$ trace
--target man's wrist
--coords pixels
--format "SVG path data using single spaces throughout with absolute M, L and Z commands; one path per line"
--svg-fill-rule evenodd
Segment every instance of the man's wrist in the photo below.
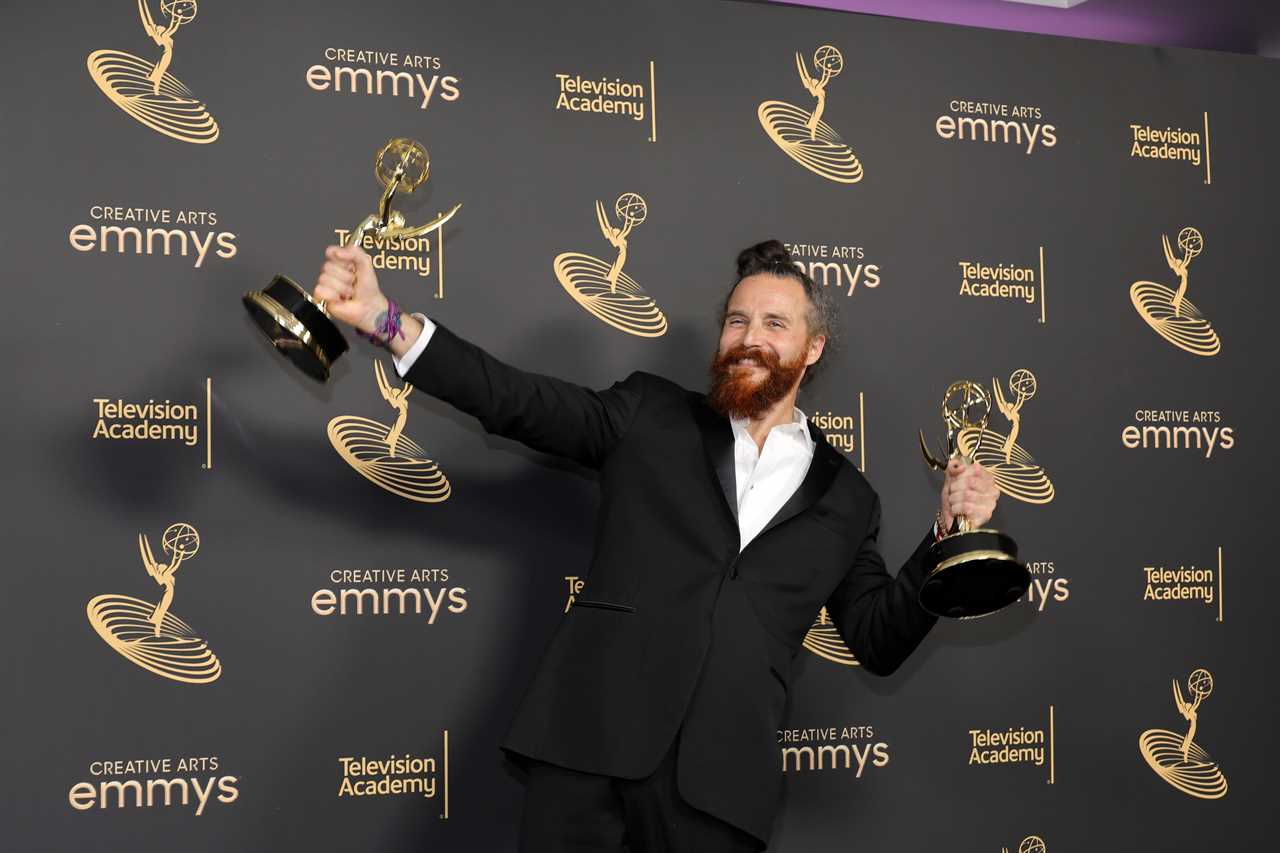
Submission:
M 377 300 L 362 320 L 356 327 L 356 331 L 364 335 L 372 334 L 385 323 L 387 313 L 390 308 L 390 302 L 386 296 L 379 293 Z
M 418 318 L 410 314 L 406 313 L 401 316 L 400 336 L 399 334 L 388 343 L 387 348 L 396 359 L 403 358 L 413 347 L 424 330 L 424 326 Z

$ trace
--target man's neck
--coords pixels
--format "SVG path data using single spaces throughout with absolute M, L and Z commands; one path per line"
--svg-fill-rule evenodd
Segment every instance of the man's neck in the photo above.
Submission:
M 794 422 L 795 418 L 795 406 L 798 390 L 798 386 L 758 417 L 748 419 L 744 427 L 761 452 L 770 432 L 776 426 Z

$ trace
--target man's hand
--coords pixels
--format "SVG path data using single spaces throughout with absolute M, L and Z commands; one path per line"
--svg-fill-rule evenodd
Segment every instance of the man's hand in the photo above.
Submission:
M 315 298 L 324 300 L 329 314 L 335 319 L 352 326 L 363 334 L 369 334 L 381 327 L 390 303 L 380 290 L 371 258 L 357 243 L 346 247 L 330 246 L 325 249 L 325 261 L 318 276 L 314 290 Z M 400 316 L 401 334 L 392 338 L 385 346 L 397 358 L 403 358 L 417 340 L 423 330 L 423 324 L 407 312 Z
M 335 319 L 347 324 L 368 335 L 376 328 L 380 314 L 388 309 L 388 301 L 380 290 L 370 256 L 357 243 L 346 247 L 330 246 L 325 249 L 325 261 L 315 283 L 314 296 L 325 301 L 328 313 Z
M 940 510 L 944 528 L 943 533 L 950 530 L 956 516 L 963 515 L 968 519 L 971 528 L 982 527 L 990 520 L 1000 493 L 992 474 L 977 462 L 967 465 L 958 458 L 952 458 L 949 462 L 941 492 Z

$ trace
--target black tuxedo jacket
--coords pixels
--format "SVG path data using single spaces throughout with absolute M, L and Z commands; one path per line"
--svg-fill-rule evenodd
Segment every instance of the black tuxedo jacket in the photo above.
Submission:
M 602 494 L 592 561 L 583 588 L 557 628 L 503 747 L 512 753 L 591 773 L 638 779 L 654 771 L 680 730 L 677 785 L 690 804 L 768 841 L 779 802 L 783 775 L 777 741 L 796 653 L 822 605 L 864 668 L 876 674 L 889 674 L 913 651 L 936 621 L 916 603 L 924 571 L 921 559 L 933 537 L 926 537 L 895 578 L 887 573 L 876 544 L 881 513 L 877 495 L 853 465 L 837 453 L 811 424 L 816 450 L 803 484 L 740 554 L 732 428 L 706 405 L 705 398 L 652 374 L 638 373 L 600 392 L 510 367 L 440 326 L 406 376 L 412 384 L 478 418 L 486 430 L 597 469 Z

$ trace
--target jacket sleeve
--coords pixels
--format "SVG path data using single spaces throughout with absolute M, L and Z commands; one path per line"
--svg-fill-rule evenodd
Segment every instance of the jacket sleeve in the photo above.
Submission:
M 487 432 L 520 441 L 533 449 L 569 458 L 592 468 L 599 467 L 617 445 L 633 421 L 641 403 L 645 383 L 644 374 L 635 373 L 610 388 L 599 392 L 565 381 L 511 367 L 438 324 L 425 350 L 407 371 L 405 378 L 414 386 L 477 418 Z
M 828 600 L 827 611 L 840 634 L 863 667 L 875 675 L 888 675 L 897 669 L 922 641 L 938 619 L 920 606 L 917 598 L 925 576 L 925 557 L 933 540 L 931 534 L 925 537 L 895 577 L 888 574 L 878 546 L 881 513 L 879 498 L 875 498 L 867 531 L 851 567 Z

